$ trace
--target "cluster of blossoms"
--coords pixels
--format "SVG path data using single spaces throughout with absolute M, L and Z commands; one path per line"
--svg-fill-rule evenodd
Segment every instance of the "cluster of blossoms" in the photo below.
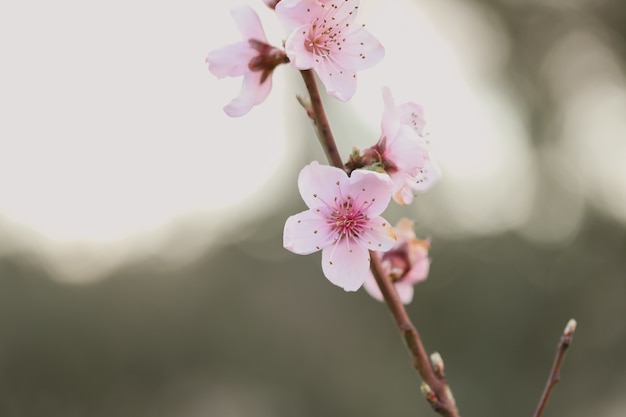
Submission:
M 357 291 L 362 285 L 375 299 L 383 299 L 370 270 L 370 256 L 379 256 L 385 275 L 394 283 L 402 303 L 409 303 L 413 295 L 413 285 L 427 278 L 430 264 L 428 253 L 430 242 L 416 238 L 411 221 L 403 219 L 394 228 L 381 215 L 392 200 L 403 205 L 412 203 L 415 194 L 426 191 L 439 179 L 440 173 L 429 151 L 422 107 L 414 102 L 396 105 L 389 89 L 383 88 L 384 109 L 379 140 L 371 147 L 363 150 L 355 149 L 342 168 L 319 164 L 317 160 L 304 167 L 298 178 L 299 191 L 308 209 L 288 218 L 284 230 L 284 247 L 299 255 L 322 251 L 322 272 L 331 282 L 347 291 Z M 258 16 L 252 9 L 246 6 L 233 10 L 232 15 L 244 39 L 209 53 L 206 60 L 210 71 L 218 77 L 243 77 L 242 92 L 223 109 L 230 116 L 237 117 L 245 114 L 267 97 L 271 89 L 273 70 L 281 64 L 289 64 L 299 70 L 314 70 L 329 95 L 343 101 L 351 99 L 356 90 L 356 72 L 374 65 L 384 57 L 384 48 L 363 26 L 355 24 L 360 0 L 264 0 L 265 4 L 274 9 L 278 20 L 289 32 L 282 49 L 268 43 Z

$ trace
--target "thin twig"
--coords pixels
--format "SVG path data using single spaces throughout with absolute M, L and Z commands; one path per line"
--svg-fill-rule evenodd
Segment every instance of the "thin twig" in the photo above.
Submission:
M 534 415 L 534 417 L 540 417 L 542 414 L 554 388 L 560 379 L 560 369 L 566 352 L 573 340 L 573 335 L 576 329 L 577 322 L 572 318 L 567 324 L 557 346 L 557 350 L 555 358 L 547 381 L 539 403 Z
M 446 417 L 461 417 L 442 373 L 438 376 L 430 362 L 418 332 L 409 317 L 404 306 L 398 296 L 394 286 L 384 273 L 377 254 L 370 250 L 371 269 L 400 332 L 404 339 L 412 359 L 413 365 L 424 381 L 422 389 L 427 399 L 438 413 Z M 307 112 L 318 128 L 318 135 L 329 161 L 333 166 L 343 169 L 344 165 L 337 149 L 336 144 L 329 125 L 317 85 L 314 73 L 310 70 L 303 70 L 301 73 L 310 97 L 310 108 L 305 105 Z M 301 104 L 305 104 L 301 98 Z
M 318 137 L 329 161 L 334 166 L 342 169 L 344 168 L 342 160 L 337 148 L 323 105 L 313 70 L 300 70 L 301 74 L 303 78 L 310 97 L 311 111 L 307 110 L 312 116 L 318 131 Z
M 436 412 L 446 417 L 460 417 L 460 415 L 445 379 L 439 378 L 430 361 L 417 330 L 411 321 L 392 283 L 384 273 L 378 255 L 370 250 L 371 269 L 398 328 L 404 339 L 412 359 L 413 365 L 420 375 L 426 385 L 421 388 Z

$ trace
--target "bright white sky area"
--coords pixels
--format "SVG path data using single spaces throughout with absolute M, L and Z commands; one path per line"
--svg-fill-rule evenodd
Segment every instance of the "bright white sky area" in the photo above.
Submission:
M 285 137 L 287 130 L 280 117 L 296 103 L 284 76 L 291 68 L 279 67 L 270 98 L 241 119 L 229 119 L 220 109 L 238 93 L 240 80 L 218 80 L 209 73 L 203 59 L 208 51 L 241 39 L 228 10 L 240 2 L 188 1 L 173 2 L 111 1 L 96 4 L 76 0 L 40 1 L 5 3 L 0 20 L 0 252 L 23 250 L 38 253 L 72 280 L 91 279 L 122 260 L 158 248 L 166 230 L 189 221 L 207 240 L 224 234 L 216 232 L 272 209 L 286 195 L 280 194 L 290 179 L 278 175 L 301 157 L 299 148 Z M 359 20 L 386 45 L 386 58 L 376 67 L 360 74 L 358 94 L 345 107 L 357 122 L 369 128 L 375 142 L 382 113 L 381 86 L 390 85 L 397 102 L 416 101 L 424 105 L 433 149 L 445 175 L 419 212 L 432 229 L 455 237 L 526 227 L 536 192 L 536 159 L 523 123 L 524 114 L 496 75 L 510 51 L 496 19 L 461 2 L 447 0 L 421 7 L 421 2 L 395 1 L 392 9 L 387 2 L 362 1 Z M 575 93 L 557 133 L 564 135 L 563 148 L 549 150 L 573 162 L 580 207 L 583 195 L 601 203 L 608 213 L 625 221 L 626 158 L 625 93 L 623 77 L 616 70 L 604 78 L 612 86 L 610 98 L 587 112 L 586 97 L 604 97 L 610 86 L 591 82 Z M 261 0 L 247 2 L 260 14 L 270 42 L 279 46 L 285 34 Z M 575 231 L 583 212 L 582 207 L 553 236 L 567 236 Z M 610 55 L 597 48 L 598 59 L 611 69 Z M 541 63 L 558 77 L 560 61 Z M 370 145 L 339 140 L 344 155 L 354 145 Z M 527 234 L 541 239 L 540 228 L 530 228 Z M 581 39 L 593 45 L 600 41 L 582 33 Z M 588 137 L 608 130 L 599 142 Z M 185 239 L 177 242 L 179 252 L 184 252 Z M 557 175 L 557 180 L 572 181 L 568 175 Z M 556 52 L 568 54 L 566 43 Z M 200 244 L 190 238 L 189 246 Z

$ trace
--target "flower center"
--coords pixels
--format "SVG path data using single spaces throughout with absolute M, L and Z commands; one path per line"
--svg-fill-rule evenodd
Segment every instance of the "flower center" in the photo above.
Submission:
M 343 238 L 353 239 L 361 236 L 367 222 L 367 216 L 359 209 L 355 208 L 353 202 L 349 200 L 340 205 L 333 211 L 329 220 L 329 223 L 336 233 L 336 240 L 339 240 Z

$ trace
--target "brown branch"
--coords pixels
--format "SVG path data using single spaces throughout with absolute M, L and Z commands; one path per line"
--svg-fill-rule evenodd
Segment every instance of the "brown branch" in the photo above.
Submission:
M 558 344 L 555 358 L 547 381 L 539 403 L 534 415 L 534 417 L 540 417 L 542 414 L 554 388 L 560 380 L 560 369 L 566 352 L 573 340 L 573 335 L 576 329 L 577 322 L 572 318 L 567 324 Z
M 325 112 L 313 70 L 300 70 L 301 74 L 303 78 L 309 94 L 311 108 L 306 108 L 307 112 L 314 122 L 318 131 L 318 137 L 329 161 L 333 166 L 344 169 L 344 166 L 336 145 L 331 129 Z M 305 104 L 300 100 L 301 104 Z
M 399 330 L 403 337 L 412 359 L 413 366 L 423 379 L 422 391 L 437 413 L 447 417 L 460 417 L 459 413 L 448 386 L 443 376 L 443 364 L 437 366 L 441 369 L 436 372 L 430 361 L 417 330 L 411 321 L 392 283 L 384 273 L 377 253 L 370 250 L 371 264 L 371 269 L 374 276 Z
M 437 364 L 438 372 L 434 369 L 425 350 L 418 332 L 412 323 L 392 283 L 384 273 L 377 254 L 370 250 L 371 269 L 384 297 L 385 301 L 395 320 L 398 328 L 404 339 L 412 359 L 413 365 L 423 379 L 422 391 L 435 411 L 446 417 L 460 417 L 453 398 L 443 376 L 443 362 Z M 307 88 L 310 98 L 310 104 L 300 98 L 298 99 L 314 122 L 318 130 L 318 136 L 330 163 L 337 168 L 345 169 L 339 153 L 327 119 L 314 74 L 311 70 L 303 70 L 301 73 Z

